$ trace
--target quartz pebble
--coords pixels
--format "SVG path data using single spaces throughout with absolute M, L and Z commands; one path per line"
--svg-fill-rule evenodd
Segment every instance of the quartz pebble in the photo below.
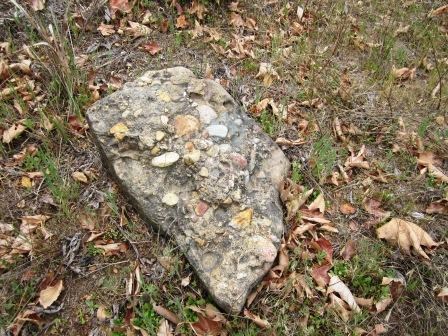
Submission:
M 206 129 L 209 135 L 209 136 L 216 137 L 224 138 L 226 137 L 228 132 L 228 128 L 224 125 L 211 125 L 206 128 Z
M 179 199 L 177 195 L 173 193 L 168 193 L 163 197 L 162 202 L 169 206 L 173 206 L 177 204 Z
M 210 106 L 204 105 L 199 105 L 197 108 L 200 117 L 200 121 L 205 124 L 209 124 L 212 120 L 216 119 L 218 115 L 217 114 Z
M 174 152 L 168 152 L 156 157 L 155 157 L 151 160 L 151 164 L 156 167 L 160 167 L 162 168 L 170 166 L 179 160 L 180 157 L 178 153 Z

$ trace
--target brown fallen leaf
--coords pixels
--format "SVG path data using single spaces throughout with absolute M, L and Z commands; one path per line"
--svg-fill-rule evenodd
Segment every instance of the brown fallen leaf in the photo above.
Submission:
M 123 13 L 130 13 L 132 9 L 133 5 L 133 4 L 128 1 L 130 0 L 109 0 L 109 5 L 112 15 L 113 15 L 118 11 L 122 12 Z
M 403 81 L 409 79 L 411 80 L 415 78 L 416 73 L 416 69 L 415 67 L 410 69 L 410 68 L 405 67 L 398 69 L 393 66 L 392 69 L 392 76 L 397 80 Z
M 105 306 L 101 305 L 100 305 L 97 310 L 96 315 L 97 319 L 102 322 L 106 321 L 110 316 Z
M 343 321 L 347 321 L 350 319 L 350 315 L 351 313 L 346 302 L 345 302 L 334 294 L 330 293 L 329 295 L 330 301 L 329 307 L 333 309 L 340 316 Z
M 430 17 L 435 17 L 440 15 L 447 14 L 448 12 L 448 4 L 446 5 L 444 5 L 432 11 L 427 15 Z
M 260 65 L 259 70 L 255 78 L 262 78 L 264 86 L 268 87 L 277 79 L 279 81 L 280 77 L 274 68 L 272 64 L 268 63 L 263 63 L 263 61 Z
M 325 252 L 325 260 L 327 260 L 329 264 L 333 264 L 333 249 L 332 245 L 330 241 L 324 238 L 319 238 L 321 239 L 313 240 L 310 244 L 312 248 L 319 252 Z
M 189 23 L 185 15 L 184 16 L 183 14 L 178 17 L 177 16 L 176 23 L 176 28 L 183 29 L 184 29 L 188 28 L 189 24 Z
M 253 313 L 246 309 L 244 309 L 244 316 L 251 320 L 252 321 L 259 327 L 262 329 L 265 329 L 270 327 L 270 323 L 266 320 L 261 318 L 257 315 Z
M 176 325 L 180 323 L 181 321 L 176 314 L 175 314 L 169 310 L 159 305 L 153 305 L 153 308 L 155 312 L 166 319 L 172 323 Z
M 62 280 L 58 280 L 54 285 L 46 287 L 46 288 L 40 291 L 39 296 L 39 302 L 42 306 L 45 309 L 51 306 L 58 298 L 63 289 L 63 282 Z
M 240 27 L 244 27 L 245 25 L 245 23 L 240 14 L 239 14 L 235 12 L 231 12 L 230 15 L 229 24 L 230 24 L 237 28 Z
M 148 35 L 151 33 L 151 29 L 148 27 L 144 25 L 137 22 L 129 21 L 128 22 L 130 27 L 126 28 L 125 30 L 135 38 Z
M 78 171 L 76 171 L 71 174 L 73 175 L 71 175 L 74 180 L 80 182 L 87 184 L 88 183 L 88 179 L 86 175 L 82 172 Z
M 356 254 L 357 250 L 357 246 L 356 241 L 349 239 L 351 240 L 348 240 L 341 252 L 340 254 L 344 260 L 349 260 Z
M 109 25 L 107 24 L 101 23 L 99 27 L 97 29 L 101 34 L 101 35 L 105 36 L 109 36 L 115 33 L 115 30 L 113 25 Z
M 162 50 L 162 49 L 158 43 L 153 41 L 143 46 L 144 50 L 148 51 L 150 54 L 154 56 L 155 55 Z
M 383 299 L 375 304 L 375 309 L 377 313 L 383 312 L 393 301 L 394 300 L 390 297 Z
M 191 4 L 191 6 L 188 11 L 189 14 L 196 15 L 196 17 L 200 20 L 202 20 L 204 18 L 204 14 L 208 12 L 208 10 L 201 2 L 197 0 L 193 0 Z
M 448 215 L 448 199 L 444 199 L 434 202 L 433 202 L 426 208 L 425 212 L 429 214 L 437 214 Z
M 448 287 L 443 287 L 437 295 L 437 298 L 443 301 L 444 302 L 448 302 Z
M 381 239 L 385 239 L 391 243 L 396 244 L 408 254 L 410 254 L 411 246 L 422 256 L 427 259 L 430 259 L 421 246 L 429 247 L 427 248 L 437 247 L 439 244 L 434 241 L 428 233 L 427 233 L 416 224 L 397 218 L 392 218 L 389 222 L 377 229 L 377 236 Z
M 363 205 L 365 210 L 370 214 L 383 220 L 391 216 L 391 212 L 383 210 L 381 207 L 381 202 L 378 201 L 374 199 L 369 198 L 364 201 Z
M 311 275 L 313 279 L 314 279 L 319 287 L 324 288 L 329 284 L 330 280 L 330 276 L 329 276 L 328 272 L 332 267 L 332 265 L 326 264 L 327 265 L 319 266 L 315 266 L 312 268 Z
M 103 254 L 107 256 L 112 255 L 118 255 L 118 254 L 126 252 L 128 248 L 127 244 L 123 243 L 112 243 L 108 244 L 95 244 L 93 247 L 98 248 L 103 250 Z
M 39 11 L 43 10 L 45 6 L 45 1 L 47 0 L 31 0 L 30 7 L 35 11 Z
M 25 131 L 26 127 L 20 124 L 13 124 L 12 126 L 3 132 L 2 139 L 3 143 L 9 144 L 10 142 L 22 134 Z
M 356 213 L 356 209 L 352 204 L 348 203 L 343 203 L 340 207 L 340 212 L 344 214 L 345 215 L 351 215 L 355 213 Z

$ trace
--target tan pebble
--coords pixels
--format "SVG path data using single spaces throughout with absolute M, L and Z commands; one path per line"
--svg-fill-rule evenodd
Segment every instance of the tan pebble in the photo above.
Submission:
M 156 141 L 160 141 L 165 137 L 165 133 L 161 131 L 157 131 L 155 136 L 156 140 Z
M 154 146 L 151 150 L 151 154 L 154 155 L 155 155 L 159 154 L 161 150 L 158 146 Z
M 175 117 L 174 125 L 177 137 L 178 136 L 183 136 L 195 132 L 199 129 L 200 123 L 198 119 L 191 115 L 179 115 Z
M 176 162 L 177 162 L 179 158 L 179 154 L 175 152 L 168 152 L 156 157 L 154 157 L 151 161 L 151 165 L 158 167 L 162 167 L 161 168 L 170 166 Z
M 163 115 L 159 118 L 161 119 L 161 123 L 164 125 L 168 124 L 169 118 L 166 116 Z
M 207 168 L 206 167 L 202 167 L 199 172 L 199 175 L 203 177 L 207 177 L 209 176 L 209 172 Z
M 200 238 L 196 238 L 194 239 L 197 244 L 201 247 L 203 247 L 205 245 L 206 241 Z
M 200 159 L 201 152 L 198 150 L 194 150 L 184 155 L 183 159 L 186 164 L 190 165 L 195 163 L 199 161 Z
M 186 142 L 185 145 L 185 149 L 190 152 L 191 151 L 195 149 L 195 147 L 193 143 L 191 142 Z
M 252 208 L 248 208 L 244 210 L 235 215 L 232 219 L 231 224 L 234 228 L 235 227 L 243 229 L 247 227 L 251 224 L 253 215 L 253 210 Z

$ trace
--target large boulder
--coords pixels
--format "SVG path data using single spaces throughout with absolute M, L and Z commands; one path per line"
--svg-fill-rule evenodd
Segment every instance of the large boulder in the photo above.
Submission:
M 145 220 L 167 235 L 173 237 L 218 305 L 227 312 L 236 313 L 240 312 L 250 291 L 262 278 L 270 268 L 276 257 L 284 229 L 282 208 L 279 198 L 278 188 L 289 168 L 289 163 L 282 151 L 262 130 L 258 124 L 246 115 L 221 85 L 210 79 L 199 79 L 189 70 L 182 66 L 158 71 L 149 71 L 133 82 L 127 84 L 120 90 L 97 102 L 89 109 L 87 116 L 93 135 L 103 155 L 104 161 L 129 199 Z

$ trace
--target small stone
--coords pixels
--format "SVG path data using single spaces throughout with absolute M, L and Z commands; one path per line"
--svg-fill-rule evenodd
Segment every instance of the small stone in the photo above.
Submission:
M 178 153 L 174 152 L 168 152 L 163 154 L 152 159 L 151 164 L 154 166 L 159 167 L 161 168 L 170 166 L 179 160 L 180 157 Z
M 158 93 L 159 99 L 165 102 L 170 102 L 171 100 L 169 93 L 165 91 L 159 91 Z
M 155 137 L 156 141 L 160 141 L 165 137 L 165 133 L 162 131 L 156 131 L 156 133 Z
M 206 152 L 208 156 L 212 157 L 216 157 L 219 153 L 219 146 L 217 145 L 213 145 L 206 151 L 208 152 Z
M 177 137 L 178 136 L 183 136 L 195 132 L 199 129 L 200 124 L 198 119 L 191 115 L 179 115 L 175 117 L 174 125 Z
M 198 150 L 195 149 L 190 152 L 184 155 L 183 159 L 186 164 L 191 165 L 199 161 L 200 159 L 201 152 Z
M 151 150 L 151 155 L 157 155 L 159 154 L 161 150 L 160 147 L 156 146 L 154 146 Z
M 196 206 L 195 208 L 195 212 L 197 216 L 201 217 L 205 214 L 209 207 L 208 204 L 203 201 L 199 201 Z
M 234 165 L 241 169 L 245 169 L 248 163 L 245 157 L 242 155 L 238 153 L 231 153 L 230 155 L 230 159 L 231 159 Z
M 206 167 L 202 167 L 199 172 L 199 175 L 203 177 L 207 177 L 209 176 L 209 172 L 207 168 Z
M 186 150 L 190 152 L 194 150 L 195 148 L 194 144 L 191 142 L 186 142 L 184 147 L 185 147 Z
M 167 125 L 169 120 L 169 118 L 167 116 L 163 115 L 159 118 L 161 119 L 161 123 L 164 125 Z
M 200 117 L 200 121 L 205 124 L 209 124 L 212 120 L 216 119 L 218 115 L 217 114 L 210 106 L 206 105 L 199 105 L 197 108 Z
M 227 153 L 231 151 L 232 149 L 231 145 L 229 144 L 220 144 L 219 147 L 219 152 L 222 153 Z
M 251 223 L 253 215 L 253 210 L 252 208 L 248 208 L 240 212 L 233 217 L 230 225 L 233 227 L 243 229 L 249 226 Z
M 240 126 L 242 125 L 242 120 L 239 118 L 234 120 L 235 125 Z
M 211 136 L 219 137 L 223 138 L 226 137 L 228 132 L 228 128 L 224 125 L 211 125 L 206 128 L 206 129 L 210 137 Z
M 173 193 L 168 193 L 163 197 L 162 202 L 169 206 L 173 206 L 177 204 L 179 199 L 177 195 Z

